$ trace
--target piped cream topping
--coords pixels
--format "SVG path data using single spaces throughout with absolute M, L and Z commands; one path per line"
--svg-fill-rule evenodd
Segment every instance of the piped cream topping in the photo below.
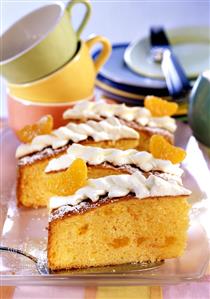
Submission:
M 141 136 L 133 129 L 127 126 L 122 124 L 117 118 L 113 117 L 98 122 L 90 120 L 85 123 L 80 124 L 70 123 L 65 127 L 61 127 L 55 130 L 50 134 L 46 135 L 40 135 L 35 137 L 30 144 L 21 144 L 17 149 L 16 153 L 16 157 L 19 158 L 33 153 L 38 152 L 49 146 L 55 149 L 62 147 L 69 143 L 69 141 L 76 143 L 85 140 L 89 137 L 93 138 L 93 140 L 97 142 L 100 141 L 115 140 L 113 141 L 119 140 L 124 138 L 129 139 L 137 139 Z
M 69 167 L 75 159 L 80 158 L 86 162 L 91 165 L 99 165 L 105 162 L 110 163 L 115 166 L 130 165 L 134 165 L 146 172 L 153 171 L 160 171 L 171 174 L 181 176 L 184 171 L 177 165 L 172 164 L 170 160 L 163 160 L 154 158 L 150 153 L 143 151 L 139 151 L 132 149 L 126 150 L 112 149 L 114 148 L 105 149 L 96 147 L 80 145 L 81 144 L 73 144 L 68 148 L 67 153 L 62 155 L 58 158 L 52 159 L 48 164 L 45 170 L 46 173 L 63 170 Z
M 124 104 L 109 104 L 102 99 L 96 102 L 90 101 L 86 101 L 80 102 L 73 107 L 65 111 L 63 115 L 64 119 L 71 119 L 78 120 L 91 119 L 98 120 L 102 117 L 108 118 L 109 117 L 116 116 L 126 121 L 136 121 L 139 125 L 144 126 L 152 127 L 161 128 L 165 129 L 173 133 L 176 129 L 176 124 L 174 119 L 168 116 L 160 117 L 153 117 L 148 109 L 143 107 L 129 107 Z
M 113 175 L 97 179 L 89 179 L 87 185 L 81 189 L 77 190 L 75 194 L 70 196 L 57 196 L 50 198 L 50 203 L 49 205 L 51 210 L 59 208 L 65 206 L 75 206 L 88 199 L 95 203 L 99 200 L 100 197 L 106 195 L 110 198 L 115 198 L 127 196 L 129 193 L 133 193 L 137 199 L 141 199 L 151 197 L 176 196 L 186 195 L 190 195 L 191 193 L 188 189 L 184 188 L 180 183 L 170 175 L 163 178 L 157 175 L 151 174 L 146 178 L 141 172 L 137 171 L 131 175 L 124 174 L 122 175 Z

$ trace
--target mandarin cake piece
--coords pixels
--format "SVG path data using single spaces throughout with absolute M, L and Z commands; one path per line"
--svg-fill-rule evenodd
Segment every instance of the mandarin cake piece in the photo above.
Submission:
M 30 190 L 34 189 L 34 196 L 41 198 L 44 206 L 48 204 L 48 198 L 54 194 L 59 195 L 69 195 L 68 190 L 70 192 L 76 191 L 75 186 L 80 187 L 82 186 L 74 183 L 78 180 L 81 185 L 85 180 L 87 178 L 97 178 L 109 175 L 127 173 L 132 173 L 138 170 L 146 173 L 153 172 L 158 172 L 160 176 L 164 176 L 165 173 L 174 177 L 179 181 L 183 172 L 178 163 L 175 165 L 169 160 L 157 159 L 152 156 L 152 154 L 144 151 L 138 151 L 134 149 L 125 150 L 121 150 L 113 148 L 107 148 L 107 149 L 74 143 L 68 147 L 65 153 L 56 158 L 52 158 L 47 164 L 45 169 L 40 169 L 39 173 L 32 171 L 33 179 L 26 175 L 26 176 L 27 184 L 22 183 L 23 189 L 22 198 L 28 202 L 33 200 L 33 204 L 38 206 L 37 201 L 35 202 L 34 197 L 31 200 Z M 86 176 L 81 176 L 81 170 L 86 167 L 87 162 L 87 166 Z M 29 172 L 26 169 L 26 174 Z M 37 169 L 35 165 L 33 168 Z
M 139 139 L 139 134 L 133 129 L 122 123 L 115 117 L 111 117 L 109 118 L 98 122 L 90 120 L 84 123 L 77 124 L 71 123 L 52 131 L 48 134 L 37 134 L 30 143 L 21 144 L 17 149 L 16 153 L 16 157 L 18 158 L 35 153 L 39 152 L 48 147 L 56 150 L 64 147 L 70 143 L 74 142 L 77 143 L 81 142 L 85 142 L 89 139 L 95 143 L 103 141 L 111 141 L 115 142 L 122 139 Z
M 181 181 L 166 173 L 163 178 L 159 173 L 143 173 L 137 171 L 132 174 L 113 175 L 95 179 L 89 179 L 86 186 L 76 191 L 74 195 L 62 197 L 51 197 L 49 205 L 50 211 L 48 233 L 48 265 L 51 270 L 73 269 L 97 266 L 115 265 L 124 263 L 154 261 L 178 257 L 182 255 L 186 246 L 189 205 L 187 201 L 190 191 L 183 187 Z
M 78 143 L 102 147 L 113 147 L 125 149 L 138 147 L 139 141 L 139 136 L 138 132 L 122 123 L 115 117 L 114 117 L 97 122 L 90 120 L 85 123 L 78 124 L 70 123 L 64 127 L 61 127 L 48 134 L 42 135 L 37 135 L 30 143 L 22 144 L 17 148 L 16 155 L 18 159 L 17 199 L 18 200 L 18 204 L 27 207 L 41 207 L 47 205 L 47 199 L 54 194 L 48 188 L 46 175 L 44 171 L 50 160 L 66 152 L 68 146 L 75 142 Z M 58 179 L 57 174 L 54 174 L 54 181 Z M 70 173 L 68 171 L 65 177 Z
M 63 115 L 64 119 L 66 119 L 77 122 L 82 122 L 91 119 L 99 121 L 105 118 L 114 117 L 112 116 L 118 117 L 121 122 L 122 123 L 133 128 L 139 132 L 142 140 L 142 147 L 143 145 L 143 141 L 147 144 L 149 137 L 154 134 L 158 134 L 163 136 L 167 139 L 172 143 L 174 139 L 173 134 L 176 129 L 176 124 L 174 119 L 169 116 L 177 111 L 176 104 L 165 101 L 159 98 L 155 101 L 154 102 L 154 97 L 146 97 L 145 102 L 151 111 L 144 107 L 129 107 L 124 104 L 110 104 L 102 99 L 98 101 L 85 101 L 77 103 L 74 107 L 65 111 Z M 151 113 L 156 111 L 155 116 Z

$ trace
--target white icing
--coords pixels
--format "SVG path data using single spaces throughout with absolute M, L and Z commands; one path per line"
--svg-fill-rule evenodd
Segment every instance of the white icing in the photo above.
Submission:
M 127 195 L 130 193 L 134 193 L 136 198 L 141 199 L 151 197 L 174 196 L 186 195 L 190 195 L 191 193 L 188 189 L 184 188 L 177 180 L 173 180 L 171 176 L 163 178 L 157 175 L 150 174 L 147 178 L 140 172 L 136 171 L 134 174 L 130 175 L 125 174 L 121 175 L 113 175 L 97 179 L 89 179 L 87 185 L 81 189 L 77 190 L 75 194 L 70 196 L 57 196 L 50 198 L 50 209 L 56 209 L 66 205 L 75 206 L 79 204 L 84 200 L 89 199 L 93 202 L 97 202 L 102 195 L 106 195 L 110 198 L 122 197 Z
M 51 146 L 55 149 L 65 146 L 70 141 L 75 142 L 79 142 L 85 140 L 89 137 L 92 137 L 94 141 L 98 142 L 99 141 L 114 140 L 114 141 L 125 138 L 130 139 L 139 139 L 139 134 L 135 130 L 125 125 L 122 125 L 120 121 L 116 117 L 112 117 L 98 122 L 90 120 L 85 123 L 77 124 L 73 123 L 69 123 L 67 126 L 58 128 L 48 135 L 41 135 L 34 138 L 30 144 L 21 144 L 17 149 L 16 153 L 16 157 L 19 158 L 42 150 L 46 147 Z
M 73 120 L 80 119 L 78 120 L 90 119 L 99 120 L 101 116 L 106 118 L 116 116 L 127 121 L 136 121 L 139 125 L 144 126 L 152 127 L 161 128 L 165 129 L 171 132 L 175 132 L 176 128 L 176 124 L 174 119 L 168 116 L 160 117 L 152 117 L 152 116 L 149 110 L 143 107 L 129 107 L 124 104 L 107 104 L 104 100 L 100 100 L 95 102 L 91 101 L 85 101 L 78 103 L 72 108 L 65 111 L 63 115 L 64 119 L 75 119 Z
M 130 165 L 134 164 L 142 170 L 147 172 L 152 171 L 161 171 L 175 175 L 182 176 L 183 170 L 177 165 L 172 164 L 170 160 L 163 160 L 154 158 L 150 153 L 144 151 L 140 152 L 136 150 L 132 149 L 126 150 L 113 149 L 113 148 L 108 149 L 104 149 L 96 147 L 89 146 L 85 146 L 78 144 L 73 144 L 68 148 L 67 153 L 57 158 L 51 160 L 46 167 L 45 172 L 49 172 L 62 170 L 68 168 L 75 159 L 80 158 L 86 162 L 91 165 L 98 165 L 105 162 L 109 162 L 115 166 Z

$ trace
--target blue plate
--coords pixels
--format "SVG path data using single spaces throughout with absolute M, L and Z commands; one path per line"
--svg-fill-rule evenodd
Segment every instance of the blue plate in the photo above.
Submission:
M 168 91 L 164 80 L 147 78 L 148 77 L 141 76 L 131 71 L 126 65 L 124 61 L 124 53 L 128 46 L 128 43 L 123 43 L 121 44 L 114 44 L 112 47 L 112 53 L 109 59 L 100 71 L 97 77 L 98 80 L 109 85 L 124 91 L 142 95 L 153 94 L 161 96 L 168 96 Z M 100 54 L 100 49 L 93 54 L 93 58 L 95 58 Z

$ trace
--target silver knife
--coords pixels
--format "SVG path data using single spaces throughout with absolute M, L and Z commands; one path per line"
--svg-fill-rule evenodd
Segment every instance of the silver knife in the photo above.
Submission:
M 180 63 L 174 53 L 164 30 L 163 27 L 151 27 L 150 32 L 151 54 L 153 60 L 157 63 L 161 63 L 161 67 L 164 75 L 169 93 L 174 99 L 179 99 L 187 95 L 191 87 L 190 83 Z

